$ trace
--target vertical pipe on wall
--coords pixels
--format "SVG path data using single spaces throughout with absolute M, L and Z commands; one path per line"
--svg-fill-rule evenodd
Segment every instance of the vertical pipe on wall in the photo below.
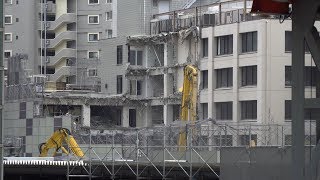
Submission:
M 47 65 L 46 66 L 47 58 L 47 0 L 44 0 L 44 13 L 43 11 L 44 15 L 44 44 L 45 42 L 44 51 L 44 61 L 45 59 L 44 66 L 44 75 L 46 75 L 47 71 L 46 73 L 47 69 L 46 71 Z

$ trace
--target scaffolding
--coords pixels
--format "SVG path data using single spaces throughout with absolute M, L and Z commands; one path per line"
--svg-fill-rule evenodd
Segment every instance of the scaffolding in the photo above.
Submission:
M 150 178 L 169 179 L 183 178 L 187 179 L 200 178 L 204 178 L 219 179 L 220 153 L 223 148 L 245 147 L 245 151 L 250 151 L 250 149 L 260 147 L 287 147 L 291 146 L 291 123 L 281 124 L 270 124 L 262 125 L 230 123 L 226 124 L 221 124 L 217 123 L 213 120 L 205 120 L 203 121 L 198 121 L 194 124 L 184 124 L 180 121 L 176 121 L 169 125 L 165 126 L 158 126 L 147 128 L 124 128 L 110 129 L 78 128 L 74 132 L 74 136 L 85 153 L 85 159 L 78 159 L 79 162 L 84 160 L 86 163 L 81 168 L 77 167 L 69 167 L 67 175 L 68 178 L 75 177 L 107 177 L 112 179 L 125 178 L 141 178 L 146 177 Z M 309 120 L 306 124 L 305 146 L 315 146 L 315 122 Z M 179 150 L 178 142 L 179 132 L 185 131 L 187 135 L 187 144 L 184 151 Z

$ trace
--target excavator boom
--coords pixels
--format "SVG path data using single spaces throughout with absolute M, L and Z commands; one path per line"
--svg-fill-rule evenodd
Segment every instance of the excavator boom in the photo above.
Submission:
M 197 105 L 197 99 L 198 87 L 197 89 L 198 83 L 198 71 L 196 67 L 189 65 L 187 65 L 184 69 L 184 73 L 183 86 L 182 95 L 181 112 L 180 119 L 185 122 L 188 121 L 194 122 L 196 119 L 197 115 L 196 111 Z M 179 140 L 178 143 L 180 151 L 184 151 L 187 144 L 186 132 L 185 131 L 181 131 L 179 136 Z

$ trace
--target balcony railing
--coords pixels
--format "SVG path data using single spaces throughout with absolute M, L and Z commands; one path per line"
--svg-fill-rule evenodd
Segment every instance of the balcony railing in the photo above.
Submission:
M 176 32 L 182 30 L 187 29 L 194 26 L 207 27 L 211 27 L 216 26 L 236 23 L 241 22 L 250 21 L 254 20 L 261 19 L 261 17 L 253 16 L 249 14 L 244 15 L 243 10 L 244 9 L 237 9 L 239 10 L 235 10 L 226 12 L 211 14 L 205 14 L 198 16 L 194 16 L 182 17 L 182 18 L 170 16 L 169 19 L 159 20 L 153 20 L 151 23 L 151 34 L 153 35 L 161 33 Z

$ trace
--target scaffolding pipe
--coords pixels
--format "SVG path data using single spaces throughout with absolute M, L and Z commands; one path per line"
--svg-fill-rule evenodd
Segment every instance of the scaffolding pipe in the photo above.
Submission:
M 3 115 L 4 93 L 3 88 L 4 90 L 4 74 L 3 55 L 3 34 L 4 30 L 3 23 L 3 2 L 5 1 L 0 1 L 0 55 L 1 53 L 0 60 L 0 100 L 0 180 L 3 180 L 3 140 Z

